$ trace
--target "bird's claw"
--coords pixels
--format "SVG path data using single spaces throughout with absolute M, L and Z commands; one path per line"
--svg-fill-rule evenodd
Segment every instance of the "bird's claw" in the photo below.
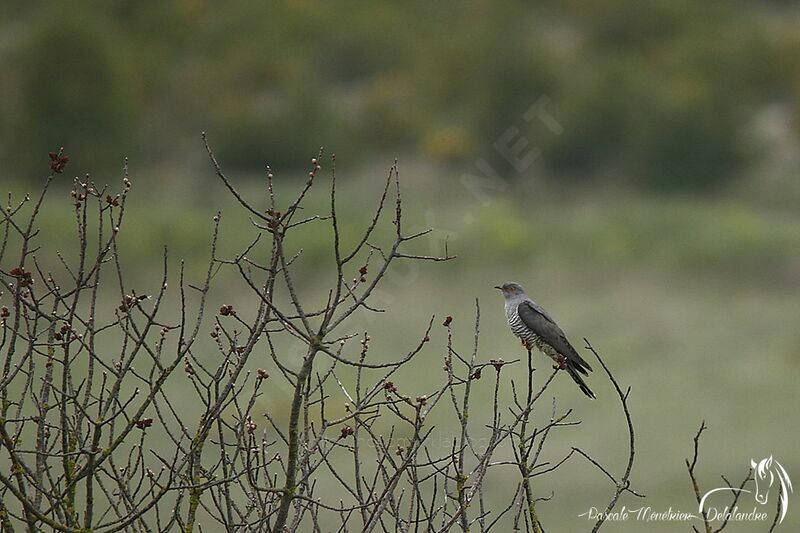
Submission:
M 566 370 L 567 368 L 567 358 L 560 354 L 556 360 L 556 365 L 552 366 L 554 370 Z

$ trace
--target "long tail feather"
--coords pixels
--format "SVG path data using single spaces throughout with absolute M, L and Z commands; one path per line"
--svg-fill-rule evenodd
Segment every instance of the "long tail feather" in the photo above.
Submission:
M 596 399 L 595 395 L 589 388 L 580 375 L 572 365 L 568 364 L 567 369 L 568 373 L 579 387 L 582 392 L 587 396 L 592 399 Z

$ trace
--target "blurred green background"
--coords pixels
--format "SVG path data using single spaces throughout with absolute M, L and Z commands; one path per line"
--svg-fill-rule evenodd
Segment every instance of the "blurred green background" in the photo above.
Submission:
M 390 312 L 362 320 L 386 359 L 396 359 L 432 314 L 455 316 L 461 348 L 468 349 L 476 296 L 484 309 L 480 359 L 523 355 L 504 323 L 501 298 L 490 287 L 508 279 L 517 280 L 557 318 L 576 345 L 588 336 L 623 382 L 630 385 L 639 446 L 633 482 L 655 510 L 695 508 L 684 461 L 701 418 L 709 424 L 699 475 L 709 489 L 721 485 L 720 473 L 739 479 L 751 460 L 774 454 L 793 476 L 800 476 L 797 374 L 800 366 L 800 7 L 789 1 L 608 0 L 420 2 L 161 2 L 4 2 L 0 4 L 0 181 L 16 194 L 37 189 L 47 171 L 47 152 L 63 145 L 71 160 L 60 189 L 42 221 L 44 242 L 62 242 L 72 236 L 67 178 L 88 173 L 99 183 L 118 183 L 123 157 L 130 157 L 134 187 L 125 242 L 129 272 L 143 284 L 157 285 L 159 273 L 149 268 L 165 243 L 198 274 L 207 255 L 211 215 L 223 208 L 225 247 L 231 254 L 245 246 L 252 230 L 215 179 L 198 134 L 206 130 L 222 165 L 255 199 L 264 193 L 259 178 L 269 163 L 283 191 L 296 190 L 320 145 L 337 154 L 347 236 L 368 220 L 390 163 L 399 156 L 408 229 L 436 229 L 418 250 L 441 254 L 446 240 L 457 261 L 394 269 L 380 294 Z M 585 402 L 566 379 L 556 384 L 560 405 L 574 407 L 583 425 L 551 436 L 548 459 L 559 458 L 575 444 L 620 468 L 627 445 L 613 392 L 597 372 L 590 380 L 599 401 Z M 606 480 L 576 460 L 555 475 L 538 479 L 537 492 L 555 499 L 540 506 L 543 522 L 557 532 L 585 529 L 577 514 L 605 503 Z M 329 267 L 329 231 L 304 231 L 304 259 L 296 266 L 308 296 L 325 294 L 324 268 Z M 408 376 L 407 387 L 422 393 L 440 379 L 441 350 L 428 354 L 431 372 Z M 675 523 L 629 524 L 609 526 L 612 531 L 676 531 Z M 247 308 L 245 291 L 221 286 L 219 295 Z M 492 480 L 499 494 L 516 482 L 513 471 Z M 289 399 L 278 395 L 264 406 L 284 414 Z M 800 526 L 800 510 L 790 509 L 783 530 Z M 733 524 L 733 531 L 760 531 L 762 524 Z M 311 204 L 325 209 L 322 192 Z M 443 416 L 442 436 L 452 430 Z

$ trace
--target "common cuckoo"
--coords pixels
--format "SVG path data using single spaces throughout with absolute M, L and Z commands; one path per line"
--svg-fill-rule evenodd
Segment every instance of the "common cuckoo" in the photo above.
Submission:
M 530 298 L 519 284 L 514 282 L 508 282 L 494 288 L 501 290 L 505 299 L 505 312 L 509 326 L 514 334 L 521 339 L 523 345 L 529 352 L 535 347 L 555 361 L 559 368 L 565 369 L 584 394 L 593 399 L 595 395 L 588 387 L 581 376 L 588 376 L 588 372 L 592 371 L 591 366 L 580 356 L 567 339 L 564 333 L 547 312 Z

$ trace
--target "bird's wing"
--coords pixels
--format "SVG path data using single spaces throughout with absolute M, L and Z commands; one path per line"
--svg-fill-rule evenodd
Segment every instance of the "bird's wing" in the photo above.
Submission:
M 530 329 L 545 342 L 551 346 L 560 354 L 566 357 L 581 373 L 586 374 L 586 370 L 592 371 L 591 366 L 581 357 L 569 342 L 561 329 L 555 322 L 541 307 L 530 301 L 525 301 L 520 303 L 517 310 L 520 318 L 526 326 Z

